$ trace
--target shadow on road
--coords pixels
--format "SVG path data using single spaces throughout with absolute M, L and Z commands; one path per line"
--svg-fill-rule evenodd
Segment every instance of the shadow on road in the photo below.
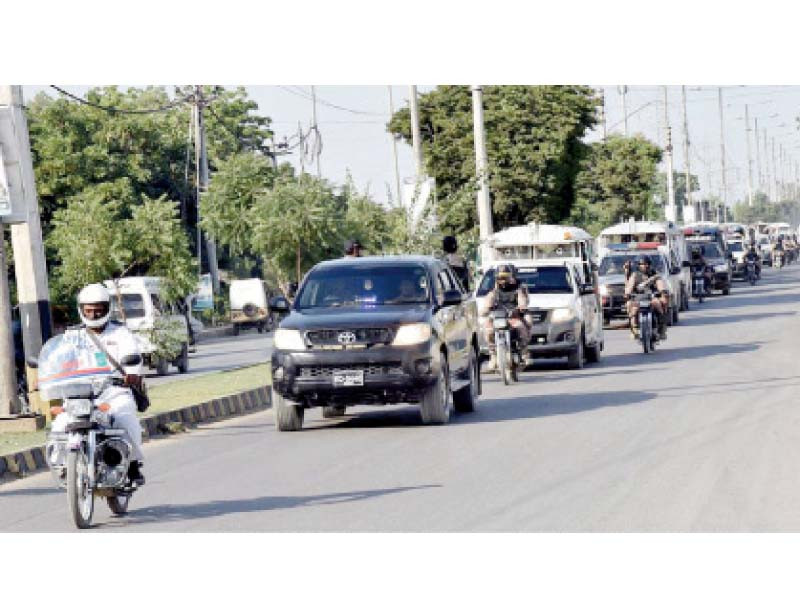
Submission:
M 40 496 L 64 493 L 64 490 L 58 488 L 54 486 L 13 490 L 5 492 L 0 491 L 0 498 L 16 496 Z
M 170 522 L 212 518 L 233 514 L 251 513 L 282 509 L 288 509 L 309 506 L 331 505 L 366 500 L 377 497 L 406 492 L 441 487 L 441 485 L 421 485 L 415 486 L 356 491 L 307 496 L 265 496 L 245 499 L 221 500 L 192 504 L 171 504 L 157 505 L 131 511 L 127 516 L 119 520 L 118 524 L 123 525 Z
M 656 351 L 649 355 L 644 355 L 641 351 L 637 352 L 636 346 L 631 340 L 631 354 L 618 354 L 606 356 L 603 360 L 606 365 L 625 367 L 629 366 L 654 363 L 659 364 L 673 361 L 699 359 L 719 355 L 738 354 L 757 351 L 764 342 L 742 343 L 719 345 L 685 346 L 671 347 L 669 338 L 663 346 L 659 345 Z

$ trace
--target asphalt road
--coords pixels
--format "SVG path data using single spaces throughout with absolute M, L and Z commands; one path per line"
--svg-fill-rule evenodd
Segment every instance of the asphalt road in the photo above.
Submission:
M 446 427 L 424 427 L 415 407 L 364 409 L 338 420 L 323 421 L 318 410 L 307 414 L 307 429 L 296 433 L 276 433 L 270 411 L 215 424 L 146 446 L 148 484 L 133 498 L 130 515 L 116 519 L 98 502 L 95 531 L 632 531 L 800 531 L 800 402 L 797 397 L 800 288 L 800 267 L 792 266 L 779 273 L 768 269 L 756 288 L 737 284 L 730 297 L 716 297 L 684 314 L 654 355 L 645 356 L 624 330 L 608 331 L 603 362 L 575 373 L 551 362 L 523 375 L 519 384 L 506 388 L 493 376 L 488 377 L 477 413 L 454 416 Z M 65 495 L 52 487 L 48 473 L 0 486 L 0 531 L 72 531 Z
M 165 383 L 220 371 L 249 365 L 266 361 L 271 351 L 272 345 L 272 334 L 258 334 L 256 329 L 243 331 L 239 336 L 232 336 L 212 339 L 198 343 L 197 351 L 189 354 L 189 371 L 185 374 L 179 374 L 175 366 L 170 366 L 169 373 L 164 376 L 158 376 L 153 368 L 146 372 L 148 386 L 155 386 Z

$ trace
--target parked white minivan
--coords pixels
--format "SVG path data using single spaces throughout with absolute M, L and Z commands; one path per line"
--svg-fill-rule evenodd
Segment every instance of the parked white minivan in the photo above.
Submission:
M 242 329 L 256 327 L 259 333 L 263 333 L 267 328 L 269 317 L 268 299 L 264 282 L 259 279 L 254 279 L 235 280 L 231 281 L 229 289 L 230 309 L 230 314 L 234 335 L 238 335 Z

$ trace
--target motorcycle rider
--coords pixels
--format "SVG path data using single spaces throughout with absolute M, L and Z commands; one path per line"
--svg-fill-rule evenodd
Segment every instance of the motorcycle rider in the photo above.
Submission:
M 83 287 L 77 298 L 78 310 L 83 326 L 68 329 L 64 339 L 71 339 L 76 346 L 90 349 L 93 353 L 100 352 L 87 333 L 87 329 L 92 331 L 112 358 L 119 362 L 123 357 L 131 355 L 140 355 L 139 347 L 136 339 L 126 326 L 118 322 L 110 320 L 110 293 L 104 285 L 97 283 Z M 102 401 L 110 405 L 109 413 L 113 418 L 114 426 L 124 429 L 127 433 L 132 445 L 131 460 L 128 475 L 131 481 L 142 486 L 145 480 L 141 470 L 143 457 L 142 448 L 142 432 L 133 395 L 129 387 L 142 385 L 141 369 L 142 365 L 141 360 L 138 365 L 125 367 L 124 387 L 114 386 L 107 389 L 101 396 Z M 60 413 L 52 423 L 52 432 L 65 432 L 68 418 L 66 413 Z
M 349 240 L 345 243 L 344 252 L 344 258 L 355 258 L 363 256 L 362 252 L 363 248 L 361 244 L 358 240 Z
M 465 259 L 459 254 L 457 254 L 458 248 L 458 244 L 456 239 L 453 235 L 448 235 L 443 237 L 442 248 L 445 254 L 444 259 L 461 282 L 465 290 L 469 291 L 469 272 Z
M 775 256 L 779 253 L 783 254 L 785 251 L 783 240 L 783 235 L 779 235 L 773 247 L 773 263 L 775 259 Z
M 663 279 L 652 267 L 652 262 L 649 256 L 643 254 L 637 258 L 637 270 L 632 272 L 625 283 L 625 295 L 628 300 L 627 309 L 632 329 L 635 335 L 639 336 L 638 324 L 637 320 L 639 308 L 638 304 L 631 299 L 636 292 L 639 285 L 648 282 L 644 289 L 660 295 L 652 298 L 651 305 L 658 327 L 659 339 L 666 340 L 666 315 L 669 308 L 669 295 L 667 286 Z
M 697 269 L 701 269 L 705 280 L 705 288 L 708 293 L 712 288 L 712 277 L 710 268 L 702 253 L 701 248 L 697 246 L 693 246 L 691 250 L 691 254 L 690 267 L 693 273 Z
M 518 340 L 523 357 L 527 357 L 531 333 L 531 326 L 523 315 L 528 306 L 528 295 L 525 287 L 520 284 L 516 276 L 516 271 L 512 264 L 504 264 L 498 266 L 495 271 L 495 287 L 487 294 L 484 308 L 481 312 L 481 316 L 488 317 L 493 308 L 502 307 L 512 312 L 509 321 L 512 334 Z M 484 332 L 491 355 L 489 370 L 495 370 L 497 366 L 493 322 L 489 317 L 486 321 Z
M 755 243 L 750 243 L 745 254 L 743 256 L 743 261 L 746 265 L 748 260 L 754 261 L 755 268 L 756 272 L 756 277 L 760 279 L 761 275 L 761 259 L 756 247 Z

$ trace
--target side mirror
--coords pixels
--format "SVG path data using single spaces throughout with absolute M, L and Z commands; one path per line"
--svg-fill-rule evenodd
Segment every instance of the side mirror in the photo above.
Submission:
M 133 354 L 123 356 L 119 363 L 123 366 L 136 366 L 142 363 L 142 359 L 141 355 L 137 354 Z
M 463 294 L 457 290 L 452 289 L 444 291 L 444 296 L 442 306 L 451 306 L 460 305 L 463 301 Z
M 691 267 L 691 265 L 690 261 L 686 260 L 685 259 L 682 263 L 682 267 Z
M 271 311 L 278 313 L 288 313 L 290 310 L 290 306 L 288 301 L 285 297 L 281 296 L 273 297 L 269 302 L 269 307 Z
M 30 357 L 26 357 L 25 362 L 28 367 L 32 369 L 37 369 L 38 367 L 38 359 L 37 357 L 29 356 Z

